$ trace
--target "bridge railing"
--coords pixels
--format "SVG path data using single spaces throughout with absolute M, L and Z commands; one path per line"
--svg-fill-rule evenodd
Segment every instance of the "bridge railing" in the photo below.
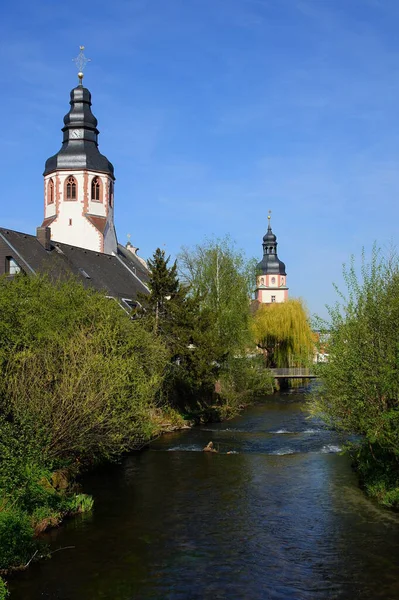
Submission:
M 294 366 L 290 368 L 279 368 L 269 369 L 275 378 L 314 378 L 315 376 L 309 368 L 299 367 L 295 368 Z

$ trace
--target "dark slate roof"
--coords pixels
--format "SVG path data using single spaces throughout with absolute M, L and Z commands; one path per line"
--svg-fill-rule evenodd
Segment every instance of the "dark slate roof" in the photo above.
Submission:
M 63 143 L 59 152 L 46 161 L 44 176 L 58 169 L 68 170 L 85 169 L 107 173 L 114 178 L 114 168 L 107 158 L 98 151 L 98 137 L 97 120 L 91 110 L 91 95 L 88 89 L 80 85 L 71 91 L 71 109 L 64 118 L 63 137 Z
M 44 248 L 35 236 L 0 228 L 0 240 L 5 241 L 10 248 L 10 254 L 26 273 L 47 273 L 51 276 L 67 276 L 72 274 L 78 277 L 86 287 L 92 287 L 108 296 L 135 300 L 138 293 L 148 293 L 148 289 L 145 284 L 148 280 L 149 274 L 138 258 L 122 246 L 118 245 L 117 255 L 109 255 L 65 244 L 52 241 L 50 251 Z
M 260 263 L 259 262 L 256 269 L 258 274 L 286 275 L 286 268 L 284 263 L 280 261 L 277 255 L 277 239 L 271 228 L 270 221 L 269 222 L 267 232 L 263 238 L 263 257 Z
M 284 263 L 278 259 L 277 254 L 268 254 L 270 255 L 265 254 L 261 262 L 259 262 L 256 269 L 258 274 L 264 274 L 262 275 L 271 274 L 276 275 L 280 274 L 286 276 L 286 268 Z

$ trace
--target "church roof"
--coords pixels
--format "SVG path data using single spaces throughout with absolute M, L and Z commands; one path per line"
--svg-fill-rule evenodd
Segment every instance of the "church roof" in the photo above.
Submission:
M 266 275 L 269 274 L 286 276 L 286 268 L 284 263 L 277 257 L 277 237 L 272 231 L 269 217 L 268 229 L 267 232 L 263 238 L 263 258 L 258 264 L 256 269 L 258 274 Z
M 139 259 L 119 244 L 116 255 L 110 255 L 97 252 L 62 243 L 51 241 L 49 250 L 45 249 L 35 236 L 7 229 L 0 228 L 0 255 L 11 256 L 26 274 L 46 273 L 50 276 L 60 277 L 74 275 L 87 287 L 92 287 L 108 296 L 135 300 L 138 293 L 149 293 L 147 285 L 149 273 Z
M 70 92 L 70 110 L 64 118 L 63 137 L 63 143 L 60 151 L 46 161 L 44 176 L 58 169 L 67 170 L 86 169 L 106 173 L 114 177 L 114 168 L 110 161 L 98 151 L 98 137 L 97 120 L 91 110 L 91 95 L 88 89 L 80 84 Z

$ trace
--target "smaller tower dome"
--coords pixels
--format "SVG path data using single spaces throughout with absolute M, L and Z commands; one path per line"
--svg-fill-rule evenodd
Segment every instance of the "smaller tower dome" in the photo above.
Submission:
M 263 238 L 263 242 L 269 243 L 270 242 L 274 243 L 277 239 L 275 233 L 274 235 L 271 229 L 270 222 L 269 223 L 267 232 Z
M 288 289 L 286 283 L 286 268 L 284 263 L 278 258 L 277 251 L 277 237 L 272 231 L 270 222 L 271 218 L 269 210 L 268 221 L 268 228 L 266 233 L 263 237 L 263 259 L 257 264 L 256 271 L 256 298 L 259 302 L 264 303 L 284 302 L 288 297 Z

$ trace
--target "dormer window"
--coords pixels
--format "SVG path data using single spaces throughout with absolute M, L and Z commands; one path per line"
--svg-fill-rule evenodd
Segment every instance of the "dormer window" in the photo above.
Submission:
M 76 180 L 73 176 L 69 176 L 66 180 L 65 187 L 65 196 L 66 200 L 71 201 L 73 201 L 77 199 L 77 185 Z
M 91 200 L 94 201 L 100 202 L 102 201 L 101 192 L 101 181 L 99 177 L 94 177 L 92 181 L 91 188 Z
M 52 178 L 51 178 L 48 183 L 48 188 L 47 192 L 48 204 L 50 204 L 54 203 L 54 182 Z
M 21 269 L 17 262 L 10 256 L 6 257 L 5 269 L 5 273 L 9 275 L 15 275 L 21 272 Z

